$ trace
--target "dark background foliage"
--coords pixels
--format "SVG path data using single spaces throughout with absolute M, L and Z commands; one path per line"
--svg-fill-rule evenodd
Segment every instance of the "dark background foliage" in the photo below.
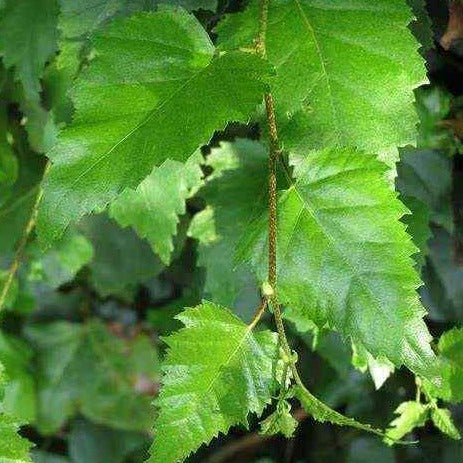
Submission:
M 153 434 L 154 409 L 150 404 L 160 388 L 159 360 L 163 354 L 162 337 L 179 326 L 173 317 L 182 307 L 198 303 L 203 295 L 205 271 L 198 263 L 197 242 L 185 233 L 193 216 L 204 208 L 204 200 L 198 194 L 188 200 L 186 214 L 181 218 L 173 262 L 167 267 L 131 229 L 123 229 L 103 214 L 86 220 L 70 235 L 68 245 L 42 256 L 31 242 L 1 323 L 0 356 L 12 385 L 6 395 L 6 407 L 31 425 L 24 426 L 21 433 L 35 443 L 34 460 L 38 463 L 115 463 L 144 461 Z M 417 93 L 417 106 L 421 119 L 417 148 L 403 147 L 396 185 L 405 203 L 418 215 L 423 203 L 430 211 L 420 223 L 409 223 L 416 231 L 426 255 L 420 262 L 425 285 L 420 292 L 430 315 L 426 319 L 434 337 L 463 322 L 463 165 L 460 140 L 463 134 L 463 15 L 454 18 L 453 29 L 448 32 L 449 14 L 447 2 L 427 0 L 434 33 L 434 47 L 425 53 L 431 84 Z M 428 462 L 457 463 L 463 461 L 463 443 L 449 440 L 430 425 L 413 432 L 418 444 L 387 448 L 379 440 L 355 430 L 316 424 L 300 410 L 295 412 L 301 424 L 294 439 L 259 436 L 255 421 L 248 432 L 237 428 L 228 437 L 221 437 L 192 457 L 191 462 L 249 462 L 424 463 Z M 385 428 L 399 402 L 413 399 L 416 387 L 412 376 L 403 369 L 392 376 L 377 392 L 370 377 L 352 366 L 350 348 L 333 334 L 322 335 L 315 346 L 312 336 L 301 336 L 290 330 L 293 346 L 298 350 L 306 382 L 315 394 L 344 413 Z M 25 99 L 18 95 L 11 75 L 1 66 L 2 106 L 19 157 L 40 150 L 42 139 L 23 121 Z M 230 125 L 224 132 L 216 133 L 208 146 L 202 148 L 205 156 L 223 141 L 259 137 L 259 126 Z M 242 10 L 245 2 L 219 0 L 217 14 L 200 10 L 195 13 L 214 38 L 213 28 L 224 13 Z M 43 78 L 42 108 L 52 107 L 61 92 L 51 63 Z M 44 162 L 39 157 L 20 165 L 20 177 L 29 185 Z M 235 307 L 247 319 L 254 309 L 257 293 L 250 289 Z M 463 406 L 454 406 L 450 409 L 459 428 L 463 432 Z M 6 247 L 12 222 L 2 226 L 0 246 Z M 68 120 L 68 103 L 64 98 L 59 108 L 62 121 Z M 7 263 L 9 256 L 4 253 L 0 260 Z M 42 130 L 47 121 L 38 120 Z M 218 260 L 216 272 L 222 271 Z

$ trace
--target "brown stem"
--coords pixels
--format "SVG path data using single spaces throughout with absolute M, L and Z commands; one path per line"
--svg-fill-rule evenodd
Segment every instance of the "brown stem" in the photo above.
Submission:
M 272 295 L 268 298 L 272 306 L 277 327 L 284 351 L 289 357 L 291 353 L 285 333 L 282 317 L 277 294 L 277 164 L 281 153 L 278 135 L 275 111 L 273 98 L 271 93 L 265 94 L 265 104 L 266 114 L 269 130 L 269 139 L 270 143 L 268 169 L 268 185 L 269 201 L 268 205 L 269 213 L 268 233 L 269 237 L 268 252 L 268 281 L 272 289 Z M 261 9 L 260 28 L 256 48 L 257 53 L 264 59 L 266 55 L 266 32 L 267 28 L 269 0 L 261 0 Z

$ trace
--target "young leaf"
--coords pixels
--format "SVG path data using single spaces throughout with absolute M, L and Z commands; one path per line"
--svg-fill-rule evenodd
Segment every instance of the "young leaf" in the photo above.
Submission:
M 27 100 L 39 102 L 40 81 L 45 63 L 57 49 L 57 5 L 56 0 L 5 0 L 3 7 L 0 11 L 0 53 L 3 57 L 3 62 L 7 68 L 14 67 L 16 79 L 20 81 L 23 87 Z
M 384 175 L 387 167 L 372 156 L 353 149 L 329 149 L 312 153 L 295 169 L 296 181 L 279 199 L 278 231 L 278 289 L 280 301 L 288 307 L 287 315 L 314 321 L 321 327 L 326 324 L 365 348 L 375 357 L 386 358 L 398 366 L 404 364 L 413 371 L 425 377 L 435 379 L 435 356 L 429 344 L 431 337 L 422 318 L 425 313 L 416 292 L 421 283 L 411 258 L 416 250 L 399 219 L 407 211 L 389 187 Z M 262 282 L 266 280 L 268 235 L 265 217 L 252 225 L 250 235 L 240 245 L 239 259 L 251 262 Z
M 388 430 L 387 429 L 386 437 L 384 440 L 388 445 L 392 445 L 396 441 L 401 439 L 415 428 L 424 426 L 429 416 L 429 406 L 413 401 L 401 403 L 395 411 L 399 416 L 392 421 Z
M 461 439 L 460 433 L 453 422 L 450 411 L 447 409 L 435 408 L 431 408 L 431 418 L 434 424 L 440 431 L 448 436 L 453 439 L 457 440 Z
M 355 146 L 379 153 L 392 164 L 397 158 L 397 146 L 414 142 L 417 119 L 413 103 L 413 89 L 427 79 L 423 60 L 417 52 L 418 44 L 407 27 L 414 17 L 405 0 L 356 0 L 272 0 L 269 5 L 266 47 L 269 61 L 275 66 L 277 73 L 271 84 L 277 110 L 282 123 L 287 115 L 291 123 L 279 133 L 287 147 L 302 150 L 305 155 L 308 149 L 325 147 L 329 145 Z M 219 45 L 222 49 L 252 46 L 259 27 L 260 1 L 253 0 L 245 12 L 230 15 L 218 25 Z
M 243 139 L 232 143 L 224 142 L 217 148 L 213 149 L 207 159 L 207 165 L 213 169 L 213 173 L 198 194 L 206 200 L 209 207 L 194 217 L 188 234 L 200 241 L 198 264 L 206 268 L 205 296 L 221 304 L 233 306 L 244 288 L 253 287 L 257 289 L 258 285 L 249 269 L 242 265 L 235 266 L 234 252 L 240 236 L 246 229 L 248 223 L 265 208 L 267 189 L 266 167 L 267 163 L 267 154 L 263 145 L 257 142 Z
M 130 18 L 116 20 L 94 39 L 96 57 L 81 75 L 72 97 L 77 110 L 73 123 L 62 132 L 58 142 L 49 154 L 53 164 L 44 186 L 44 197 L 38 219 L 38 235 L 43 244 L 48 244 L 60 236 L 69 223 L 113 200 L 125 187 L 134 188 L 152 171 L 153 166 L 162 164 L 167 158 L 183 162 L 202 144 L 208 141 L 214 130 L 222 128 L 230 120 L 246 120 L 261 99 L 266 86 L 262 80 L 268 73 L 268 64 L 252 55 L 238 52 L 214 57 L 214 48 L 207 34 L 193 16 L 180 9 L 164 8 L 153 14 L 138 14 Z
M 141 238 L 147 238 L 154 250 L 165 264 L 169 264 L 172 252 L 174 248 L 173 237 L 176 233 L 180 215 L 186 212 L 185 200 L 201 185 L 202 171 L 199 164 L 202 158 L 200 154 L 196 153 L 185 164 L 175 161 L 166 160 L 160 167 L 154 168 L 153 172 L 134 190 L 126 189 L 111 205 L 109 214 L 123 227 L 132 226 Z
M 285 400 L 278 403 L 275 411 L 260 423 L 261 427 L 260 434 L 269 435 L 281 434 L 287 438 L 292 438 L 299 422 L 291 415 L 291 405 Z
M 155 424 L 156 433 L 149 463 L 176 463 L 184 459 L 204 443 L 208 443 L 221 432 L 226 433 L 231 426 L 241 424 L 246 426 L 248 413 L 261 414 L 266 404 L 270 403 L 276 383 L 273 373 L 277 354 L 277 335 L 268 331 L 253 333 L 253 325 L 246 325 L 226 308 L 205 301 L 199 306 L 185 310 L 178 317 L 186 326 L 167 338 L 166 342 L 169 347 L 164 365 L 163 387 L 158 400 L 159 414 Z

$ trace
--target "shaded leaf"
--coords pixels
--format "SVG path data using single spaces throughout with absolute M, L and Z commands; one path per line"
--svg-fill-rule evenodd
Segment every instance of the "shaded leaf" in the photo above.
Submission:
M 63 284 L 72 280 L 80 269 L 91 261 L 93 256 L 93 249 L 91 243 L 81 234 L 68 230 L 54 247 L 43 254 L 36 246 L 33 252 L 35 259 L 31 265 L 31 274 L 29 278 L 32 280 L 41 280 L 53 288 L 57 288 Z
M 255 304 L 258 303 L 257 282 L 245 265 L 237 265 L 234 261 L 234 252 L 240 237 L 245 231 L 247 225 L 255 215 L 265 209 L 267 193 L 267 180 L 266 176 L 267 156 L 264 146 L 257 142 L 241 139 L 233 143 L 222 142 L 220 147 L 213 149 L 207 159 L 207 165 L 213 169 L 213 174 L 206 180 L 206 184 L 197 194 L 205 199 L 208 207 L 195 216 L 190 227 L 189 234 L 200 242 L 198 264 L 206 269 L 205 294 L 214 301 L 226 305 L 236 305 L 247 287 L 255 293 Z
M 42 434 L 53 434 L 71 417 L 78 411 L 93 421 L 119 429 L 147 431 L 154 416 L 149 411 L 152 397 L 136 392 L 136 382 L 141 375 L 155 381 L 159 380 L 156 368 L 156 351 L 142 335 L 131 342 L 125 342 L 112 335 L 101 323 L 96 321 L 81 325 L 60 321 L 48 324 L 28 325 L 26 335 L 37 355 L 39 405 L 37 426 Z
M 412 150 L 406 149 L 401 152 L 400 161 L 397 165 L 397 170 L 398 176 L 396 180 L 396 187 L 403 197 L 408 201 L 412 200 L 421 202 L 430 209 L 430 217 L 432 221 L 445 227 L 450 231 L 453 227 L 450 200 L 452 185 L 452 172 L 451 162 L 445 154 L 430 150 Z
M 32 351 L 23 340 L 5 334 L 0 331 L 0 361 L 4 367 L 4 372 L 8 380 L 2 387 L 3 391 L 2 411 L 7 414 L 15 417 L 22 422 L 34 421 L 36 416 L 36 409 L 37 403 L 35 385 L 35 380 L 30 370 L 30 363 L 32 355 Z
M 39 102 L 40 81 L 45 63 L 55 52 L 57 48 L 57 15 L 58 11 L 56 0 L 5 0 L 4 6 L 0 11 L 0 29 L 2 33 L 0 37 L 0 53 L 3 57 L 3 62 L 7 68 L 15 67 L 15 77 L 22 83 L 27 100 Z
M 456 258 L 456 238 L 443 229 L 437 227 L 433 227 L 433 236 L 428 245 L 429 249 L 427 263 L 423 273 L 423 278 L 426 284 L 422 291 L 425 304 L 429 307 L 431 319 L 443 321 L 453 321 L 457 322 L 463 320 L 463 268 Z
M 158 257 L 154 255 L 148 243 L 137 236 L 133 230 L 120 228 L 114 221 L 109 219 L 105 214 L 86 218 L 79 226 L 80 231 L 93 243 L 94 255 L 89 265 L 91 272 L 90 280 L 97 291 L 103 296 L 111 294 L 116 294 L 125 299 L 131 299 L 137 286 L 150 278 L 158 275 L 165 268 Z

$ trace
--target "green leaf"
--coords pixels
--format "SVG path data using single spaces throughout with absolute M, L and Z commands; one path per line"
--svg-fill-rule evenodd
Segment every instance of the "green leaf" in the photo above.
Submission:
M 418 148 L 442 150 L 446 155 L 452 155 L 456 153 L 457 149 L 454 137 L 449 129 L 444 127 L 442 121 L 449 116 L 451 105 L 451 95 L 439 87 L 425 86 L 417 89 L 415 93 L 416 97 L 416 106 L 420 122 L 417 143 Z
M 3 62 L 7 68 L 14 67 L 16 79 L 20 81 L 26 95 L 26 99 L 39 102 L 40 81 L 46 61 L 55 53 L 57 46 L 57 7 L 56 0 L 6 0 L 4 8 L 0 12 L 0 29 L 2 33 L 0 37 L 0 53 L 3 57 Z
M 32 207 L 36 197 L 43 170 L 43 160 L 32 153 L 21 149 L 18 154 L 19 166 L 18 178 L 12 187 L 5 201 L 0 203 L 0 252 L 7 255 L 12 252 L 15 245 L 22 235 L 25 226 L 30 217 Z
M 90 240 L 94 249 L 94 256 L 88 266 L 91 271 L 90 281 L 94 287 L 102 296 L 117 295 L 125 299 L 131 300 L 137 286 L 152 277 L 159 275 L 165 268 L 161 261 L 153 253 L 148 243 L 137 236 L 132 229 L 121 229 L 114 221 L 109 219 L 104 213 L 99 215 L 87 217 L 79 226 L 80 231 Z
M 19 436 L 18 432 L 20 425 L 16 419 L 0 410 L 0 463 L 30 463 L 31 461 L 29 454 L 30 449 L 32 445 L 29 441 Z M 3 365 L 0 363 L 0 397 L 3 396 L 3 391 L 6 381 L 4 375 Z
M 205 293 L 207 297 L 218 303 L 234 307 L 246 288 L 254 289 L 256 296 L 258 285 L 249 269 L 242 265 L 236 265 L 234 261 L 234 252 L 240 237 L 253 217 L 265 207 L 267 191 L 267 180 L 266 176 L 267 154 L 264 146 L 257 142 L 241 139 L 233 143 L 222 142 L 220 147 L 213 149 L 207 159 L 207 166 L 213 168 L 213 174 L 208 178 L 204 187 L 197 194 L 205 199 L 209 207 L 195 215 L 188 234 L 200 241 L 198 264 L 206 269 Z
M 436 408 L 431 408 L 431 418 L 434 424 L 440 431 L 448 436 L 453 439 L 457 440 L 461 439 L 460 433 L 454 424 L 452 420 L 451 414 L 448 409 Z
M 392 445 L 396 441 L 401 439 L 415 428 L 424 426 L 429 416 L 429 407 L 418 402 L 411 401 L 401 403 L 395 412 L 399 416 L 392 421 L 388 430 L 387 429 L 386 437 L 384 440 L 388 445 Z
M 2 107 L 0 110 L 0 206 L 8 199 L 9 191 L 16 181 L 18 176 L 18 161 L 8 140 L 7 114 L 6 107 Z
M 427 384 L 427 388 L 429 388 L 432 396 L 442 398 L 447 401 L 452 402 L 459 402 L 463 401 L 463 328 L 454 328 L 449 331 L 445 332 L 441 337 L 438 344 L 439 358 L 442 359 L 442 376 L 443 380 L 440 389 Z
M 141 238 L 147 238 L 153 249 L 165 264 L 169 264 L 174 246 L 173 237 L 176 233 L 180 215 L 186 212 L 185 200 L 193 194 L 201 183 L 202 171 L 199 164 L 202 158 L 200 154 L 196 153 L 185 164 L 175 161 L 166 160 L 160 167 L 155 167 L 153 171 L 135 190 L 129 189 L 125 190 L 111 205 L 109 214 L 123 227 L 132 226 Z
M 266 87 L 262 80 L 268 74 L 269 68 L 265 62 L 252 55 L 238 52 L 214 56 L 214 48 L 207 34 L 194 17 L 180 9 L 163 8 L 153 14 L 138 14 L 130 18 L 116 20 L 94 39 L 96 57 L 81 75 L 76 86 L 73 99 L 76 109 L 73 123 L 61 133 L 58 143 L 49 153 L 53 165 L 44 186 L 44 197 L 38 219 L 38 234 L 42 243 L 49 244 L 60 236 L 69 223 L 115 199 L 126 188 L 135 188 L 154 168 L 168 158 L 183 162 L 202 144 L 207 142 L 215 129 L 222 129 L 229 120 L 246 121 L 261 99 Z
M 32 445 L 25 439 L 19 436 L 17 433 L 19 429 L 19 425 L 15 419 L 10 416 L 0 412 L 0 463 L 27 463 L 31 462 L 29 455 L 29 451 Z
M 39 324 L 28 326 L 26 332 L 27 338 L 36 352 L 38 376 L 38 391 L 39 401 L 37 427 L 44 434 L 53 434 L 71 417 L 78 411 L 92 421 L 119 429 L 142 431 L 148 431 L 154 415 L 150 411 L 151 396 L 137 391 L 139 381 L 144 380 L 158 382 L 159 374 L 155 369 L 157 362 L 157 352 L 144 336 L 140 336 L 131 341 L 123 341 L 112 334 L 99 322 L 95 321 L 82 325 L 61 321 L 48 324 Z
M 406 226 L 407 233 L 411 236 L 413 242 L 419 250 L 414 256 L 419 270 L 423 267 L 428 249 L 427 244 L 432 235 L 429 224 L 431 215 L 429 207 L 416 198 L 404 196 L 400 195 L 399 198 L 410 211 L 410 213 L 403 216 L 401 220 Z
M 163 387 L 156 403 L 159 408 L 159 414 L 155 424 L 156 434 L 149 463 L 175 463 L 181 461 L 204 443 L 208 443 L 221 432 L 226 434 L 231 426 L 241 424 L 247 426 L 249 413 L 261 414 L 266 404 L 270 402 L 276 384 L 273 373 L 278 350 L 276 334 L 266 331 L 252 333 L 253 325 L 246 325 L 226 308 L 205 301 L 199 306 L 185 310 L 179 317 L 186 327 L 166 338 L 166 342 L 169 348 L 164 363 Z
M 413 89 L 426 80 L 424 61 L 417 52 L 418 45 L 407 26 L 414 18 L 405 0 L 355 0 L 272 0 L 269 5 L 269 11 L 266 46 L 268 59 L 276 67 L 277 75 L 270 83 L 281 125 L 288 119 L 289 125 L 280 130 L 281 139 L 287 148 L 305 155 L 308 149 L 330 146 L 357 146 L 372 152 L 377 152 L 392 165 L 397 158 L 397 146 L 414 142 L 417 119 L 413 103 Z M 259 1 L 253 0 L 244 13 L 232 14 L 218 25 L 219 43 L 222 49 L 253 46 L 259 25 Z
M 50 248 L 46 253 L 42 253 L 36 245 L 33 251 L 35 258 L 31 265 L 31 272 L 29 276 L 30 280 L 39 280 L 43 281 L 51 287 L 56 288 L 72 280 L 80 269 L 91 261 L 93 257 L 93 249 L 91 244 L 86 237 L 81 234 L 68 230 L 53 248 Z
M 215 11 L 217 7 L 217 0 L 111 0 L 80 0 L 77 2 L 74 0 L 59 0 L 61 8 L 60 15 L 59 28 L 66 39 L 77 39 L 83 36 L 89 36 L 103 24 L 116 16 L 126 16 L 134 12 L 142 10 L 150 10 L 155 8 L 157 4 L 168 4 L 174 6 L 180 6 L 189 10 L 195 10 L 202 9 Z
M 446 155 L 436 151 L 430 150 L 424 150 L 404 149 L 400 155 L 400 161 L 397 165 L 397 172 L 396 187 L 403 197 L 407 198 L 407 202 L 411 198 L 424 204 L 430 209 L 431 216 L 431 220 L 436 223 L 445 227 L 450 231 L 453 227 L 452 220 L 453 222 L 451 207 L 452 175 L 452 169 L 451 162 Z
M 30 145 L 33 150 L 39 153 L 45 153 L 53 146 L 56 141 L 58 132 L 58 128 L 55 123 L 54 116 L 52 112 L 45 110 L 39 101 L 28 100 L 26 96 L 21 95 L 19 103 L 21 110 L 25 116 L 24 120 L 25 126 L 28 136 L 28 140 Z
M 59 28 L 62 34 L 65 39 L 78 39 L 83 36 L 87 36 L 94 32 L 99 26 L 118 14 L 122 13 L 126 13 L 130 11 L 128 7 L 130 3 L 137 3 L 130 0 L 81 0 L 77 2 L 73 0 L 59 0 L 60 5 Z
M 312 320 L 320 327 L 327 325 L 366 349 L 374 356 L 389 360 L 397 366 L 404 364 L 413 371 L 432 380 L 436 379 L 436 361 L 430 344 L 431 337 L 422 318 L 425 313 L 416 292 L 421 283 L 410 257 L 417 251 L 399 220 L 406 210 L 389 187 L 384 175 L 387 167 L 372 156 L 353 149 L 329 149 L 311 153 L 295 170 L 296 182 L 280 196 L 278 207 L 278 288 L 280 301 L 287 306 L 286 316 Z M 265 281 L 267 270 L 267 217 L 253 223 L 248 237 L 240 245 L 239 260 L 249 261 L 255 269 L 261 281 Z
M 13 337 L 0 332 L 0 361 L 4 367 L 4 371 L 8 381 L 3 387 L 2 412 L 13 416 L 22 422 L 31 422 L 35 420 L 37 403 L 35 385 L 35 380 L 30 371 L 30 364 L 32 352 L 25 342 L 18 338 Z

